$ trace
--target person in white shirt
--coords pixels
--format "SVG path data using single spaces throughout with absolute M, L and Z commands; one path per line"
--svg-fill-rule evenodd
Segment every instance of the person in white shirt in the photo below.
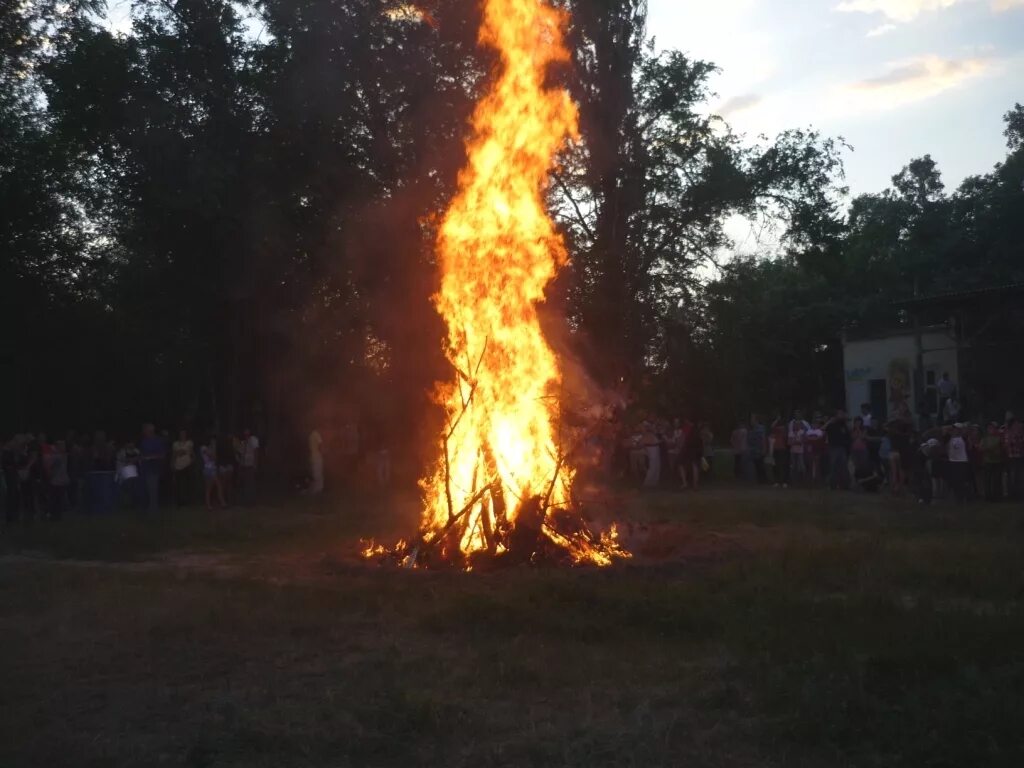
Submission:
M 961 503 L 966 501 L 967 487 L 969 479 L 970 467 L 966 440 L 964 436 L 964 425 L 957 423 L 953 428 L 951 436 L 947 445 L 947 454 L 949 478 L 949 482 L 957 502 Z
M 870 404 L 865 403 L 861 405 L 861 418 L 864 429 L 871 431 L 874 427 L 873 416 L 871 412 L 871 408 Z
M 793 417 L 788 426 L 788 442 L 791 456 L 790 465 L 792 480 L 798 482 L 804 478 L 806 472 L 805 439 L 807 434 L 811 429 L 811 425 L 802 417 L 802 413 L 799 409 L 794 411 Z
M 221 508 L 226 508 L 226 503 L 217 458 L 217 443 L 216 438 L 211 437 L 207 445 L 203 445 L 200 450 L 205 490 L 205 501 L 207 510 L 212 510 L 214 491 Z
M 660 453 L 660 443 L 653 424 L 646 420 L 641 426 L 643 437 L 643 443 L 647 459 L 647 469 L 644 481 L 643 487 L 649 489 L 657 487 L 660 481 L 661 468 Z
M 116 482 L 121 486 L 121 505 L 134 508 L 139 502 L 139 468 L 140 454 L 134 442 L 129 440 L 116 455 Z

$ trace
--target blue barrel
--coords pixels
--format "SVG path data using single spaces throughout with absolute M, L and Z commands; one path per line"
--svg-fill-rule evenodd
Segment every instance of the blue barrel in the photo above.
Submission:
M 87 474 L 87 496 L 88 502 L 87 507 L 89 514 L 112 514 L 116 505 L 116 496 L 115 473 L 111 471 L 94 471 Z

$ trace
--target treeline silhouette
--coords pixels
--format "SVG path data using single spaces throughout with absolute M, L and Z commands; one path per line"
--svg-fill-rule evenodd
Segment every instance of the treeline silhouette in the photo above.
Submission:
M 418 14 L 375 0 L 135 0 L 130 31 L 109 32 L 100 0 L 38 0 L 0 15 L 0 289 L 2 430 L 131 428 L 145 420 L 223 430 L 249 425 L 273 440 L 357 411 L 407 449 L 435 430 L 429 395 L 432 381 L 445 377 L 441 324 L 430 303 L 438 282 L 432 246 L 436 217 L 455 187 L 470 110 L 495 62 L 477 43 L 477 0 L 427 0 Z M 572 64 L 551 73 L 580 104 L 582 142 L 567 152 L 551 188 L 551 207 L 568 240 L 572 262 L 550 291 L 548 317 L 559 339 L 600 387 L 625 386 L 643 401 L 677 403 L 720 419 L 760 402 L 799 402 L 842 385 L 836 354 L 841 330 L 904 322 L 893 302 L 917 292 L 1024 279 L 1019 247 L 1024 231 L 1024 108 L 1007 114 L 1008 158 L 1001 166 L 946 195 L 931 159 L 914 160 L 894 178 L 892 190 L 858 198 L 846 210 L 840 142 L 800 128 L 760 142 L 737 135 L 707 108 L 713 64 L 650 48 L 644 0 L 569 1 Z M 779 222 L 773 258 L 724 262 L 709 282 L 706 267 L 729 252 L 725 220 L 734 213 Z

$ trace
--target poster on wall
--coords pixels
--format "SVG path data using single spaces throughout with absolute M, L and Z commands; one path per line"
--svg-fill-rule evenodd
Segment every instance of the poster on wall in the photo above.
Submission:
M 889 401 L 893 406 L 893 410 L 897 410 L 902 406 L 907 405 L 910 397 L 911 377 L 911 368 L 909 360 L 901 357 L 890 361 L 888 372 L 889 394 Z

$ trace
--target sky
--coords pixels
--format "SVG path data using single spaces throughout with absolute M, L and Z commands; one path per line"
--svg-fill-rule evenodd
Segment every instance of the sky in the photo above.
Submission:
M 986 173 L 1007 155 L 1002 116 L 1024 97 L 1024 0 L 649 0 L 648 30 L 659 49 L 677 49 L 715 64 L 721 69 L 710 81 L 715 94 L 707 109 L 726 118 L 734 130 L 754 139 L 790 128 L 815 128 L 826 136 L 841 137 L 853 148 L 843 156 L 851 195 L 878 192 L 890 185 L 891 177 L 911 160 L 929 153 L 937 161 L 948 191 L 969 175 Z M 773 235 L 757 223 L 735 218 L 727 226 L 737 252 L 756 252 L 771 245 Z M 108 0 L 107 24 L 118 32 L 130 29 L 130 0 Z
M 969 175 L 985 173 L 1007 155 L 1002 117 L 1016 102 L 1024 102 L 1024 0 L 649 0 L 649 29 L 660 49 L 677 49 L 721 67 L 711 84 L 718 95 L 709 105 L 738 131 L 754 137 L 796 127 L 813 127 L 830 136 L 842 136 L 854 149 L 844 157 L 851 194 L 881 191 L 910 159 L 931 153 L 951 190 Z

